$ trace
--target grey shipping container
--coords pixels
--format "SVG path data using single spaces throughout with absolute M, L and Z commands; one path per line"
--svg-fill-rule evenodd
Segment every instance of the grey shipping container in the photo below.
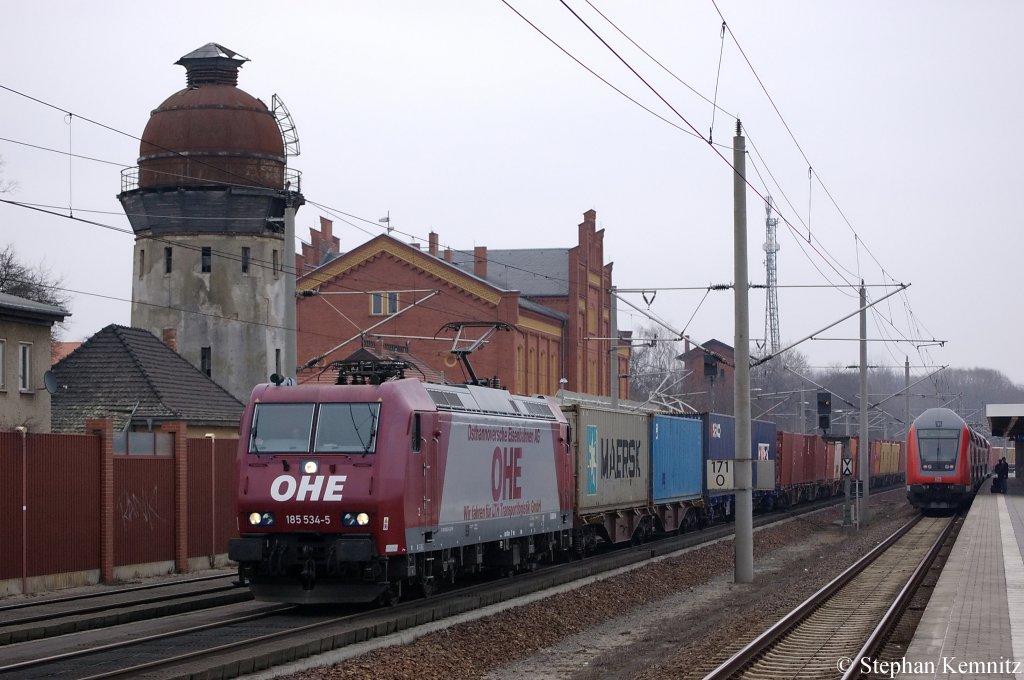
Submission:
M 593 408 L 580 405 L 567 405 L 562 407 L 570 426 L 575 457 L 577 508 L 580 514 L 646 506 L 650 482 L 649 473 L 650 469 L 647 415 Z
M 655 503 L 666 503 L 693 499 L 701 496 L 704 486 L 703 426 L 701 421 L 669 415 L 653 415 L 650 419 L 651 475 L 652 498 Z

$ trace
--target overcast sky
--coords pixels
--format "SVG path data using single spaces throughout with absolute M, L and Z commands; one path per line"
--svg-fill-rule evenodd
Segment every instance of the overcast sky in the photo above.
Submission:
M 1016 263 L 1024 241 L 1017 181 L 1024 142 L 1016 127 L 1024 115 L 1020 82 L 1024 4 L 1017 2 L 782 2 L 566 0 L 567 4 L 668 102 L 670 109 L 559 1 L 509 0 L 509 4 L 577 59 L 664 121 L 600 81 L 499 0 L 380 2 L 272 2 L 81 3 L 40 1 L 5 5 L 5 37 L 0 43 L 0 151 L 3 179 L 18 186 L 3 196 L 108 225 L 109 229 L 0 203 L 0 244 L 13 243 L 23 260 L 48 267 L 73 293 L 68 340 L 82 340 L 109 323 L 129 324 L 133 237 L 117 199 L 121 166 L 134 166 L 148 113 L 186 83 L 178 58 L 210 41 L 249 57 L 238 86 L 269 104 L 275 92 L 287 104 L 298 130 L 302 154 L 288 162 L 304 174 L 297 232 L 303 238 L 322 215 L 332 219 L 345 251 L 381 232 L 377 219 L 389 213 L 399 239 L 424 241 L 432 229 L 452 248 L 572 247 L 583 212 L 595 208 L 617 287 L 658 291 L 649 310 L 696 339 L 733 340 L 733 293 L 679 290 L 734 280 L 731 146 L 737 114 L 747 133 L 748 215 L 750 281 L 764 283 L 765 193 L 780 205 L 778 272 L 782 344 L 813 333 L 857 308 L 855 290 L 805 287 L 866 281 L 871 299 L 881 298 L 895 281 L 912 284 L 869 317 L 869 338 L 915 339 L 915 343 L 871 343 L 869 364 L 901 367 L 908 356 L 918 376 L 941 364 L 993 367 L 1024 384 Z M 816 341 L 800 345 L 812 365 L 856 364 L 859 350 L 854 342 Z M 764 337 L 764 292 L 750 293 L 750 336 Z M 618 325 L 631 329 L 650 321 L 621 303 Z M 849 339 L 859 332 L 854 318 L 821 335 Z M 627 40 L 623 33 L 668 69 L 668 73 Z M 646 310 L 642 295 L 627 298 Z M 917 347 L 934 338 L 946 345 Z

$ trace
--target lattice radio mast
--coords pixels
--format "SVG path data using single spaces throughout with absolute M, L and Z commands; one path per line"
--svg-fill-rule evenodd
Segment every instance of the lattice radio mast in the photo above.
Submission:
M 780 248 L 776 238 L 778 218 L 772 216 L 772 200 L 769 195 L 766 199 L 766 223 L 767 237 L 763 247 L 766 253 L 766 301 L 765 324 L 765 337 L 769 345 L 769 353 L 776 353 L 780 348 L 780 340 L 779 319 L 777 295 L 777 271 L 776 254 Z

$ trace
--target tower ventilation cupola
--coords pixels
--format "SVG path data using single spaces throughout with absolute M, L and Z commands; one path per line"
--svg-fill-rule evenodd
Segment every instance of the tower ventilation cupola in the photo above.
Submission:
M 237 86 L 238 80 L 238 70 L 249 59 L 221 45 L 211 42 L 180 58 L 176 63 L 186 68 L 187 87 L 191 89 L 211 84 Z

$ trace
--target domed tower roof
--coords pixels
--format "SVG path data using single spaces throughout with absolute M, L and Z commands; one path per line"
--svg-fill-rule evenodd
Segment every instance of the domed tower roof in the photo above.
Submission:
M 169 97 L 152 113 L 142 137 L 139 161 L 139 188 L 144 190 L 177 187 L 240 185 L 279 190 L 283 188 L 286 161 L 284 143 L 276 118 L 264 103 L 237 87 L 238 70 L 248 59 L 216 43 L 209 43 L 176 61 L 187 70 L 187 87 Z

